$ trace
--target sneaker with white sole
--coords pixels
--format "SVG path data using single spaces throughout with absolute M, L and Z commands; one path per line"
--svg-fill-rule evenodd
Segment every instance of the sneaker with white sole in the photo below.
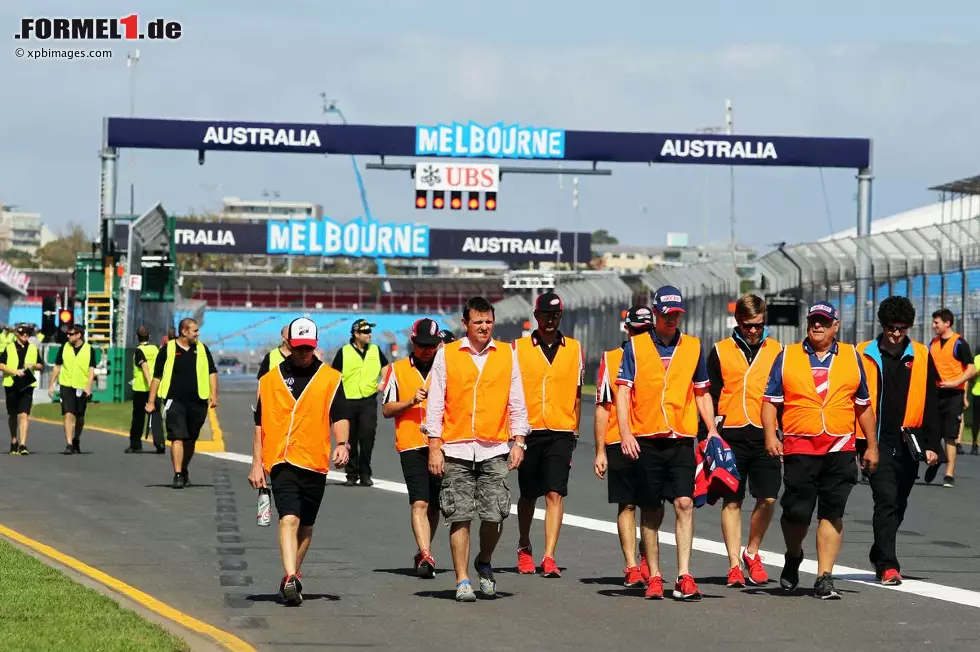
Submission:
M 456 596 L 455 598 L 457 602 L 475 602 L 477 598 L 473 588 L 468 579 L 456 585 Z
M 477 556 L 474 563 L 475 568 L 478 573 L 480 589 L 483 594 L 488 597 L 496 597 L 496 584 L 491 563 L 482 563 Z

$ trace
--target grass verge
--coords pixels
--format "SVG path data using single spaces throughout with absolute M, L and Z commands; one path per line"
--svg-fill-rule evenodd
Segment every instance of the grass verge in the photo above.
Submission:
M 132 403 L 93 403 L 88 405 L 85 415 L 85 425 L 89 426 L 125 432 L 129 432 L 132 416 Z M 32 409 L 32 416 L 59 422 L 62 420 L 61 407 L 60 403 L 35 404 Z
M 133 650 L 171 652 L 190 650 L 185 642 L 98 592 L 75 582 L 59 571 L 20 551 L 6 541 L 0 540 L 0 603 L 0 638 L 4 650 L 70 650 L 74 652 L 103 651 L 129 652 Z

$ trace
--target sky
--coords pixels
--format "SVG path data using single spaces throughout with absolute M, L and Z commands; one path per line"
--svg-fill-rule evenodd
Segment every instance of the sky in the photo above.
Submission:
M 356 2 L 219 0 L 158 2 L 91 0 L 83 14 L 72 1 L 6 0 L 0 4 L 0 38 L 10 46 L 0 62 L 0 202 L 38 213 L 56 231 L 74 222 L 94 233 L 98 225 L 100 140 L 103 116 L 129 116 L 131 93 L 137 117 L 287 122 L 323 121 L 321 91 L 336 100 L 351 124 L 412 125 L 471 120 L 599 131 L 689 132 L 724 123 L 725 99 L 733 101 L 735 134 L 871 138 L 874 142 L 873 218 L 884 217 L 938 200 L 930 186 L 980 173 L 980 91 L 974 63 L 980 60 L 980 3 L 964 0 L 789 3 L 784 1 L 659 3 L 619 0 L 600 3 L 553 0 L 477 2 L 362 0 Z M 495 214 L 415 209 L 412 180 L 407 172 L 363 171 L 373 215 L 383 222 L 421 221 L 442 228 L 606 230 L 628 244 L 662 245 L 668 232 L 688 232 L 692 244 L 729 240 L 729 168 L 719 166 L 615 164 L 612 177 L 581 177 L 579 211 L 572 210 L 571 179 L 532 175 L 504 177 Z M 345 221 L 363 214 L 349 158 L 341 156 L 209 152 L 203 167 L 191 151 L 128 150 L 120 160 L 118 212 L 128 212 L 131 183 L 137 213 L 160 201 L 173 215 L 218 210 L 224 195 L 259 200 L 263 191 L 278 192 L 282 200 L 319 202 L 330 218 Z M 735 170 L 735 220 L 738 240 L 765 250 L 775 243 L 813 240 L 855 225 L 856 187 L 855 170 L 743 168 Z M 120 17 L 133 13 L 179 21 L 184 29 L 179 41 L 141 43 L 135 77 L 126 68 L 127 42 L 45 42 L 44 47 L 110 47 L 114 56 L 107 60 L 27 60 L 13 56 L 21 17 Z

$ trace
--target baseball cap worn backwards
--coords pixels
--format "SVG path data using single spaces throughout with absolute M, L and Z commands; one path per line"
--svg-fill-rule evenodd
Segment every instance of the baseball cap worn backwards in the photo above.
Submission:
M 437 346 L 442 342 L 438 325 L 433 319 L 424 318 L 416 321 L 413 325 L 411 335 L 411 339 L 414 344 L 425 347 L 432 347 Z

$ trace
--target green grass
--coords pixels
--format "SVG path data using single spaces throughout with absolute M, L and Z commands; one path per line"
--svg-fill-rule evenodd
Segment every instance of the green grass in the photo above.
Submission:
M 126 432 L 130 429 L 132 414 L 132 403 L 93 403 L 88 405 L 85 415 L 85 422 L 86 426 L 98 427 Z M 55 421 L 62 421 L 61 407 L 59 402 L 48 404 L 35 404 L 32 409 L 32 416 Z
M 185 642 L 98 592 L 75 582 L 62 573 L 17 549 L 5 541 L 0 541 L 0 646 L 5 652 L 35 650 L 70 650 L 74 652 L 101 651 L 185 651 L 190 649 Z

